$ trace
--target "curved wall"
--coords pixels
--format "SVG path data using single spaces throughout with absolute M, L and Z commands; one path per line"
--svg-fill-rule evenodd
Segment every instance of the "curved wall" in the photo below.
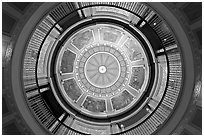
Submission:
M 26 102 L 21 98 L 23 98 L 21 81 L 18 79 L 21 69 L 17 69 L 22 62 L 21 60 L 27 40 L 30 34 L 37 23 L 52 7 L 58 3 L 25 3 L 21 5 L 17 3 L 3 3 L 3 49 L 5 49 L 5 53 L 3 55 L 3 76 L 2 85 L 3 91 L 2 96 L 3 130 L 3 134 L 48 134 L 30 113 L 30 110 L 27 106 Z M 173 114 L 166 123 L 160 128 L 161 130 L 156 134 L 201 134 L 202 126 L 199 121 L 200 121 L 202 112 L 201 97 L 201 83 L 200 85 L 201 77 L 201 70 L 202 66 L 201 59 L 202 53 L 201 49 L 202 40 L 201 38 L 202 26 L 201 22 L 202 18 L 200 13 L 202 8 L 201 3 L 146 3 L 153 8 L 164 18 L 174 31 L 181 46 L 181 50 L 183 54 L 184 70 L 185 79 L 183 83 L 182 95 Z M 196 13 L 196 17 L 192 16 Z M 189 12 L 190 9 L 193 13 Z

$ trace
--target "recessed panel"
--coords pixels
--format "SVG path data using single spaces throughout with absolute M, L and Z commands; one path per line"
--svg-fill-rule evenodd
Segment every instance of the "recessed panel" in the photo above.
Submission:
M 76 54 L 75 54 L 69 50 L 68 50 L 64 52 L 61 63 L 61 71 L 64 73 L 69 73 L 73 72 L 73 68 L 75 57 L 76 59 Z
M 93 36 L 92 31 L 88 30 L 87 31 L 80 33 L 79 33 L 73 38 L 72 43 L 72 44 L 78 48 L 78 49 L 82 49 L 83 47 L 91 42 L 92 39 L 93 41 Z
M 105 112 L 106 110 L 105 100 L 93 98 L 93 97 L 88 96 L 85 101 L 83 105 L 85 109 L 86 109 L 92 112 Z
M 144 81 L 145 75 L 145 71 L 143 67 L 135 67 L 133 68 L 132 69 L 132 74 L 129 85 L 135 89 L 139 90 L 142 86 Z
M 130 104 L 133 100 L 133 96 L 126 90 L 124 91 L 119 95 L 111 99 L 113 106 L 114 109 L 118 110 L 124 108 Z
M 65 91 L 69 98 L 70 98 L 74 101 L 75 101 L 81 96 L 82 92 L 76 83 L 74 79 L 69 79 L 71 80 L 64 81 L 63 86 Z
M 100 28 L 100 35 L 102 40 L 114 43 L 118 42 L 119 40 L 122 36 L 121 32 L 118 30 L 110 27 L 106 27 L 104 28 Z
M 143 57 L 141 49 L 141 44 L 136 40 L 133 41 L 132 39 L 128 39 L 125 43 L 123 47 L 125 50 L 130 60 L 133 61 L 141 59 Z

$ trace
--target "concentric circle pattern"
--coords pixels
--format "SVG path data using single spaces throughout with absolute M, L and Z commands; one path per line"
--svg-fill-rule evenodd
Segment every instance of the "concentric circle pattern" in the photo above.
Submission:
M 85 73 L 86 77 L 91 84 L 96 87 L 101 88 L 106 88 L 111 86 L 117 81 L 120 74 L 120 65 L 116 58 L 112 55 L 105 52 L 98 52 L 89 58 L 86 64 L 85 71 Z M 102 60 L 106 59 L 105 60 L 105 61 Z
M 58 64 L 56 70 L 61 74 L 57 74 L 59 83 L 57 84 L 62 85 L 60 92 L 63 94 L 65 100 L 66 100 L 77 110 L 85 114 L 96 117 L 102 117 L 113 116 L 124 112 L 134 105 L 140 98 L 143 91 L 147 86 L 144 81 L 148 81 L 149 69 L 147 57 L 143 48 L 139 41 L 126 31 L 119 27 L 106 24 L 100 24 L 87 27 L 77 32 L 66 41 L 65 47 L 63 47 L 59 53 Z M 73 81 L 77 90 L 71 93 L 70 85 L 64 83 Z M 63 60 L 67 60 L 68 59 L 70 60 L 65 62 L 73 63 L 72 65 L 64 64 Z M 130 77 L 132 72 L 137 77 Z M 138 83 L 133 85 L 133 81 Z M 76 39 L 81 41 L 75 42 Z M 89 38 L 85 37 L 89 34 Z M 141 71 L 133 71 L 138 69 Z
M 108 46 L 100 45 L 87 50 L 89 51 L 86 52 L 93 51 L 93 55 L 92 55 L 86 60 L 84 69 L 84 73 L 83 73 L 79 71 L 80 67 L 76 71 L 79 75 L 77 78 L 81 81 L 86 81 L 81 83 L 87 88 L 85 89 L 90 91 L 88 92 L 92 92 L 92 95 L 99 97 L 107 97 L 115 95 L 115 94 L 121 90 L 122 86 L 122 85 L 125 81 L 125 78 L 128 72 L 126 67 L 127 67 L 122 55 L 112 47 Z M 121 66 L 118 59 L 116 57 L 120 57 L 122 62 L 124 62 Z M 84 63 L 80 62 L 79 66 Z M 117 91 L 116 89 L 117 86 Z
M 174 109 L 179 96 L 183 77 L 183 72 L 179 45 L 171 29 L 165 21 L 154 10 L 144 3 L 117 3 L 113 2 L 103 3 L 88 3 L 78 2 L 76 3 L 61 3 L 49 12 L 36 27 L 31 37 L 27 47 L 23 67 L 23 78 L 25 93 L 29 106 L 40 123 L 52 134 L 154 134 L 170 116 Z
M 119 78 L 121 73 L 121 67 L 118 60 L 117 59 L 114 55 L 114 54 L 109 53 L 110 49 L 114 50 L 112 51 L 116 51 L 116 50 L 108 46 L 98 46 L 94 48 L 93 48 L 87 51 L 93 51 L 93 53 L 95 54 L 92 55 L 86 60 L 84 70 L 85 78 L 91 85 L 92 86 L 97 89 L 102 89 L 109 88 L 115 84 L 117 84 L 114 82 L 118 81 Z M 104 51 L 100 51 L 101 50 L 98 48 L 103 47 Z M 123 71 L 122 74 L 127 73 Z M 98 50 L 97 49 L 99 50 L 95 52 L 94 50 Z M 81 63 L 80 61 L 79 66 Z M 104 50 L 106 49 L 107 51 Z M 127 66 L 122 66 L 125 67 Z M 89 88 L 88 86 L 87 88 Z M 81 77 L 80 78 L 81 80 Z

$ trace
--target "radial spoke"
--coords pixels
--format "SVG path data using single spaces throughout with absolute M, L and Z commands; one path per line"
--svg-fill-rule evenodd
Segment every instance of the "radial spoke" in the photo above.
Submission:
M 131 64 L 132 67 L 145 66 L 146 63 L 145 63 L 144 59 L 139 59 L 141 60 L 132 61 Z
M 106 72 L 113 76 L 117 76 L 116 75 L 115 73 L 112 73 L 108 71 Z
M 61 80 L 63 81 L 74 78 L 74 73 L 62 73 L 61 76 Z
M 128 86 L 125 87 L 127 91 L 129 91 L 134 97 L 138 97 L 139 93 L 139 91 L 135 89 L 128 85 Z
M 112 112 L 114 110 L 112 104 L 111 99 L 109 98 L 107 99 L 106 100 L 106 108 L 107 112 Z
M 111 81 L 111 80 L 108 76 L 107 74 L 106 77 L 107 78 L 110 83 Z
M 82 105 L 85 100 L 87 96 L 88 95 L 84 93 L 77 99 L 76 103 L 80 106 L 82 106 Z
M 120 68 L 117 67 L 111 67 L 113 68 L 108 68 L 108 70 L 116 70 Z
M 75 54 L 79 54 L 80 52 L 81 51 L 72 44 L 69 44 L 67 48 L 69 50 L 75 53 Z
M 124 35 L 123 35 L 119 41 L 117 45 L 121 47 L 122 47 L 127 40 L 128 38 L 128 36 Z
M 99 74 L 95 82 L 96 83 L 98 83 L 98 81 L 101 76 L 101 74 Z
M 100 65 L 100 64 L 96 58 L 97 57 L 93 57 L 93 58 L 98 65 Z
M 106 65 L 106 63 L 108 60 L 110 56 L 107 56 L 104 62 L 104 65 Z
M 99 42 L 100 40 L 100 35 L 99 37 L 100 34 L 98 28 L 94 29 L 93 28 L 93 32 L 94 40 L 95 42 Z
M 87 62 L 93 66 L 98 67 L 98 66 L 90 62 Z
M 106 66 L 108 67 L 112 65 L 115 61 L 114 59 L 112 62 L 111 62 L 107 65 Z
M 102 84 L 105 84 L 105 77 L 106 76 L 102 75 Z
M 97 69 L 87 69 L 88 72 L 93 71 L 97 71 Z
M 100 62 L 101 60 L 101 65 L 103 65 L 103 54 L 101 54 L 101 59 Z
M 95 73 L 92 75 L 91 75 L 90 79 L 94 78 L 98 73 L 97 72 Z

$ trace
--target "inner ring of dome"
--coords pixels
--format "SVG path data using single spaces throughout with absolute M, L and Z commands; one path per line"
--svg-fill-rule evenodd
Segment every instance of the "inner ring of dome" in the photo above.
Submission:
M 108 87 L 112 85 L 118 80 L 120 73 L 120 65 L 118 61 L 115 56 L 107 52 L 100 52 L 96 53 L 91 56 L 90 56 L 85 65 L 85 75 L 88 81 L 94 86 L 100 88 L 104 88 Z

